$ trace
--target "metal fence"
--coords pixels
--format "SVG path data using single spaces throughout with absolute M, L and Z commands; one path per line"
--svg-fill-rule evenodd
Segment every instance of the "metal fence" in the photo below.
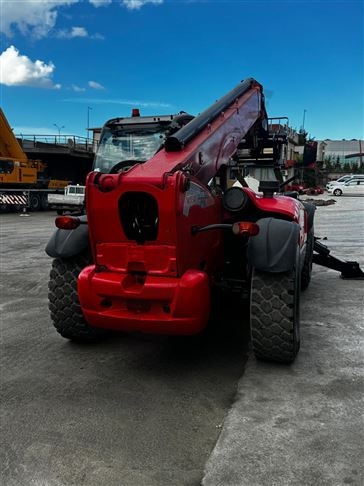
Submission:
M 59 135 L 41 135 L 21 134 L 17 134 L 16 137 L 24 150 L 38 149 L 45 145 L 59 146 L 59 147 L 90 152 L 95 152 L 97 147 L 97 143 L 94 139 L 79 136 L 63 134 Z

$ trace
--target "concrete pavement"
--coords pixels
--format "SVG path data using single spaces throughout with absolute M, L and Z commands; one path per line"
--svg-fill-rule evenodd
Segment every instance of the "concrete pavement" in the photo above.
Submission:
M 247 338 L 227 325 L 225 306 L 221 305 L 224 324 L 201 340 L 139 339 L 123 335 L 113 341 L 85 347 L 64 340 L 53 330 L 47 310 L 47 284 L 50 261 L 43 250 L 52 230 L 53 215 L 40 213 L 24 219 L 16 215 L 4 215 L 0 234 L 2 327 L 1 336 L 1 483 L 7 486 L 113 486 L 196 486 L 201 483 L 205 486 L 363 486 L 363 344 L 364 281 L 343 281 L 335 271 L 315 266 L 311 285 L 301 296 L 301 350 L 293 366 L 258 363 L 250 353 L 247 363 Z M 358 261 L 364 269 L 364 198 L 342 198 L 333 205 L 318 207 L 316 217 L 316 232 L 338 257 Z
M 248 338 L 241 335 L 240 327 L 235 329 L 223 320 L 224 325 L 201 336 L 191 337 L 142 336 L 122 334 L 96 344 L 82 345 L 63 339 L 53 327 L 48 310 L 47 289 L 51 260 L 43 250 L 54 229 L 54 212 L 38 212 L 25 217 L 14 214 L 0 214 L 0 325 L 0 486 L 196 486 L 200 484 L 205 463 L 219 436 L 221 425 L 235 395 L 237 383 L 242 374 L 247 357 Z
M 295 363 L 290 367 L 258 362 L 251 355 L 239 384 L 236 399 L 225 420 L 220 437 L 205 467 L 202 486 L 364 486 L 364 453 L 363 378 L 364 281 L 344 280 L 340 278 L 338 272 L 314 265 L 311 286 L 302 294 L 301 307 L 301 350 Z M 319 207 L 316 212 L 315 234 L 326 238 L 323 242 L 341 259 L 358 261 L 364 269 L 364 198 L 336 198 L 335 205 Z

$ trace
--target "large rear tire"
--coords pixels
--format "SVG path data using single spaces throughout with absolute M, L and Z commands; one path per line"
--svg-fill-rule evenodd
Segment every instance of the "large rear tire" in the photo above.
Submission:
M 74 341 L 83 342 L 90 342 L 99 340 L 110 334 L 106 331 L 89 326 L 84 317 L 79 302 L 77 290 L 77 281 L 80 271 L 85 267 L 90 264 L 90 258 L 86 252 L 67 259 L 53 259 L 48 288 L 49 307 L 51 318 L 56 329 L 63 337 Z
M 292 272 L 273 274 L 253 269 L 250 304 L 250 324 L 252 348 L 257 359 L 282 363 L 289 363 L 293 362 L 299 350 L 300 344 L 299 324 L 300 316 L 299 306 L 300 300 L 300 290 L 299 251 L 296 264 Z
M 31 193 L 29 197 L 29 207 L 31 211 L 36 212 L 34 211 L 39 211 L 41 208 L 41 198 L 40 194 L 36 193 Z

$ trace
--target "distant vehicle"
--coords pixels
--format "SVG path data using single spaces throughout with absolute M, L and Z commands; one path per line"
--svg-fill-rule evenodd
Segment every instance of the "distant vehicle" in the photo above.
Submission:
M 304 185 L 300 184 L 289 184 L 291 185 L 287 185 L 286 188 L 287 191 L 295 191 L 302 195 L 305 193 L 305 189 Z
M 362 180 L 358 179 L 352 179 L 345 183 L 333 186 L 328 189 L 328 192 L 336 196 L 346 195 L 351 196 L 364 195 L 364 176 Z
M 29 207 L 30 210 L 35 211 L 42 209 L 47 209 L 47 195 L 63 189 L 71 180 L 56 179 L 48 176 L 47 164 L 40 160 L 36 159 L 29 159 L 13 132 L 4 113 L 0 107 L 0 209 L 5 211 L 12 207 Z
M 318 186 L 314 187 L 311 187 L 306 190 L 305 189 L 305 194 L 312 195 L 316 195 L 323 194 L 324 192 L 323 188 L 322 188 Z
M 316 195 L 323 194 L 324 190 L 320 187 L 317 186 L 313 187 L 305 187 L 304 185 L 300 184 L 289 184 L 291 185 L 287 186 L 287 190 L 292 191 L 298 192 L 299 195 Z
M 345 175 L 336 180 L 328 182 L 325 189 L 330 190 L 328 189 L 337 185 L 343 184 L 353 179 L 358 180 L 364 180 L 364 174 L 359 174 L 353 175 L 355 174 L 351 174 L 349 175 Z
M 58 214 L 62 214 L 68 211 L 74 211 L 83 212 L 84 207 L 85 193 L 85 186 L 79 185 L 67 185 L 64 190 L 64 194 L 48 194 L 48 205 L 49 209 L 56 209 Z

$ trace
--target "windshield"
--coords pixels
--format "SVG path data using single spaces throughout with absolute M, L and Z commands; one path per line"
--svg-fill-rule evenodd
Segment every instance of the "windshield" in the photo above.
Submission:
M 99 146 L 95 157 L 94 166 L 94 170 L 102 172 L 109 172 L 111 168 L 121 161 L 134 160 L 143 162 L 151 158 L 158 150 L 164 142 L 168 126 L 162 126 L 159 124 L 152 124 L 148 126 L 139 125 L 119 127 L 105 128 L 102 133 Z
M 13 171 L 14 167 L 14 165 L 13 161 L 4 159 L 6 160 L 0 160 L 0 173 L 5 174 L 9 174 Z

